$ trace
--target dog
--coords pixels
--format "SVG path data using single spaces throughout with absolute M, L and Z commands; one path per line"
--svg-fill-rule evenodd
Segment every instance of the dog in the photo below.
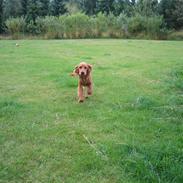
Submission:
M 92 65 L 88 64 L 84 62 L 81 62 L 80 64 L 76 66 L 73 72 L 72 74 L 71 72 L 71 76 L 79 76 L 78 87 L 78 102 L 84 102 L 85 97 L 84 94 L 84 87 L 88 88 L 87 89 L 87 94 L 86 99 L 89 96 L 91 96 L 93 92 L 93 84 L 91 75 L 92 69 Z

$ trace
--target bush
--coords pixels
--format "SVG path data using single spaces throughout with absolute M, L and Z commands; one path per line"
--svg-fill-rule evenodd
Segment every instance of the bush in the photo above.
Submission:
M 27 25 L 24 18 L 12 18 L 7 20 L 6 24 L 8 32 L 12 35 L 14 35 L 26 32 L 32 35 L 40 35 L 48 39 L 78 38 L 111 37 L 125 38 L 132 37 L 138 38 L 165 39 L 167 34 L 166 35 L 167 30 L 164 27 L 163 22 L 163 18 L 160 16 L 145 17 L 140 15 L 136 15 L 132 17 L 128 17 L 122 13 L 118 16 L 114 16 L 111 12 L 111 14 L 107 15 L 100 13 L 95 16 L 89 16 L 82 13 L 78 13 L 70 15 L 63 15 L 59 17 L 50 16 L 42 17 L 38 17 L 35 22 L 30 21 Z
M 36 25 L 33 21 L 29 21 L 31 22 L 27 23 L 26 30 L 26 32 L 33 35 L 37 35 L 41 33 L 39 30 L 38 25 L 37 27 L 37 23 Z
M 78 14 L 74 14 L 69 16 L 65 16 L 65 21 L 64 19 L 65 25 L 65 31 L 66 37 L 71 38 L 83 38 L 87 37 L 87 33 L 88 31 L 91 27 L 90 28 L 89 18 L 88 16 L 82 13 L 76 13 Z
M 105 14 L 100 13 L 95 17 L 96 21 L 96 36 L 99 37 L 104 36 L 104 35 L 107 31 L 108 26 L 107 25 L 107 16 L 103 15 Z
M 117 24 L 119 33 L 119 37 L 128 37 L 128 24 L 129 18 L 124 14 L 120 14 L 117 18 Z
M 20 33 L 23 33 L 24 34 L 26 26 L 26 23 L 24 18 L 22 17 L 18 18 L 11 18 L 6 20 L 5 24 L 7 28 L 7 32 L 11 34 L 13 37 L 14 38 L 18 38 Z
M 145 22 L 145 17 L 144 17 L 140 15 L 136 15 L 136 16 L 129 18 L 128 25 L 128 31 L 132 34 L 136 35 L 140 33 L 145 32 L 146 27 L 145 26 L 146 20 Z
M 56 17 L 52 16 L 48 16 L 39 20 L 40 24 L 40 26 L 39 26 L 42 33 L 44 33 L 45 38 L 49 39 L 53 39 L 64 38 L 64 26 L 63 17 Z
M 120 29 L 118 25 L 117 18 L 118 17 L 116 17 L 111 13 L 110 13 L 107 18 L 107 28 L 108 36 L 111 37 L 118 37 L 119 35 L 119 30 L 120 32 L 119 28 Z
M 156 39 L 163 38 L 162 34 L 163 35 L 166 36 L 166 30 L 164 25 L 163 18 L 162 16 L 157 16 L 145 17 L 140 15 L 136 15 L 136 16 L 129 18 L 128 25 L 128 30 L 131 36 L 135 36 L 139 37 L 139 36 L 152 39 Z
M 183 40 L 183 30 L 179 30 L 181 31 L 171 32 L 169 33 L 168 38 L 170 40 Z
M 154 39 L 158 39 L 160 35 L 162 26 L 163 26 L 163 17 L 159 16 L 152 16 L 154 17 L 150 17 L 146 19 L 145 28 L 146 26 L 146 32 L 149 37 Z

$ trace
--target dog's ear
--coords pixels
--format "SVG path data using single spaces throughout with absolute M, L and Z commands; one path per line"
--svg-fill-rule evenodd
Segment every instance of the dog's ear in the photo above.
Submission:
M 93 71 L 92 70 L 92 65 L 88 64 L 87 64 L 89 72 Z
M 76 76 L 79 75 L 79 66 L 76 66 L 73 71 L 70 75 L 72 76 Z
M 79 74 L 79 66 L 77 65 L 74 70 L 74 73 Z

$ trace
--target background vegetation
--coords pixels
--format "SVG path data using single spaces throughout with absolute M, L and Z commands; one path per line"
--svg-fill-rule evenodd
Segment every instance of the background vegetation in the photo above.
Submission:
M 90 38 L 108 37 L 127 38 L 135 38 L 162 39 L 172 38 L 170 39 L 182 39 L 183 35 L 181 29 L 183 26 L 183 1 L 181 0 L 136 0 L 0 0 L 0 33 L 8 34 L 15 38 L 19 38 L 23 36 L 36 36 L 44 38 Z

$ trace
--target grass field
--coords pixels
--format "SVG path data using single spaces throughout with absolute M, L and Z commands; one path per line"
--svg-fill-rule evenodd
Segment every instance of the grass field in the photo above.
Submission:
M 1 146 L 0 157 L 0 182 L 4 183 L 9 182 L 16 183 L 27 182 L 53 182 L 57 183 L 61 182 L 72 183 L 78 182 L 85 183 L 117 183 L 170 182 L 183 183 L 183 177 L 183 59 L 183 42 L 169 41 L 108 40 L 56 40 L 52 41 L 32 40 L 22 40 L 20 41 L 0 41 L 0 142 Z M 68 75 L 81 60 L 93 64 L 94 95 L 81 104 L 77 103 L 77 79 Z M 16 42 L 20 44 L 19 48 L 15 46 Z

